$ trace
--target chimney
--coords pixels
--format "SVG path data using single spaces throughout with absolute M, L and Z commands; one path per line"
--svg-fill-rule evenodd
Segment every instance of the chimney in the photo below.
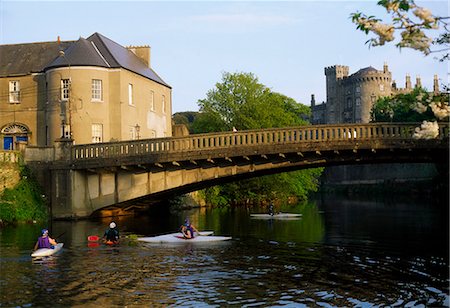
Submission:
M 405 88 L 407 89 L 411 89 L 411 80 L 409 74 L 407 74 L 406 77 L 406 81 Z
M 151 55 L 150 48 L 151 50 L 150 46 L 147 45 L 143 46 L 129 46 L 126 48 L 132 52 L 144 62 L 149 68 L 151 67 L 150 56 Z
M 311 106 L 314 107 L 315 105 L 315 96 L 313 93 L 311 96 Z
M 396 90 L 397 88 L 396 82 L 394 79 L 392 82 L 392 89 Z
M 438 76 L 436 75 L 434 75 L 433 87 L 433 91 L 435 95 L 439 94 L 439 89 Z
M 388 67 L 387 62 L 384 62 L 383 71 L 385 73 L 389 72 L 388 71 Z
M 416 76 L 416 83 L 415 87 L 417 88 L 421 88 L 422 87 L 421 80 L 420 76 Z

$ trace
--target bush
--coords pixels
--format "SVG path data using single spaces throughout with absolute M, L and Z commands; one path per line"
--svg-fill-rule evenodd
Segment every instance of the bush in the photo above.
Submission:
M 6 223 L 19 222 L 42 221 L 46 220 L 48 217 L 48 210 L 45 201 L 42 197 L 41 189 L 26 167 L 21 167 L 20 173 L 21 177 L 20 181 L 14 188 L 5 189 L 3 193 L 0 197 L 0 221 Z

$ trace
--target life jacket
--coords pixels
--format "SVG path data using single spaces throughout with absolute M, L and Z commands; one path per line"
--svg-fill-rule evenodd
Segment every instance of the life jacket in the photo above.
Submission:
M 108 241 L 113 241 L 113 242 L 117 241 L 119 237 L 119 233 L 118 230 L 109 228 L 105 233 L 106 239 Z
M 38 248 L 52 248 L 54 247 L 50 244 L 48 236 L 42 237 L 44 236 L 42 236 L 38 238 Z
M 191 238 L 194 238 L 195 234 L 194 233 L 193 227 L 192 229 L 191 225 L 187 226 L 186 227 L 185 233 L 186 235 L 188 230 L 189 230 L 191 235 Z

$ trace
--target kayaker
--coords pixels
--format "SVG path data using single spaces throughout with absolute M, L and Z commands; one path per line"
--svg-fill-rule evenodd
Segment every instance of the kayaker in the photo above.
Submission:
M 272 216 L 274 216 L 274 207 L 273 202 L 270 202 L 269 207 L 269 214 Z
M 186 239 L 191 239 L 195 237 L 194 232 L 197 232 L 198 234 L 198 230 L 195 227 L 195 226 L 191 224 L 189 219 L 185 219 L 185 223 L 181 226 L 181 231 L 183 235 Z
M 109 225 L 109 227 L 105 232 L 103 237 L 103 241 L 106 243 L 111 242 L 116 245 L 119 241 L 119 231 L 115 222 L 111 222 Z
M 43 235 L 39 237 L 34 247 L 34 251 L 35 250 L 43 248 L 48 248 L 53 249 L 57 244 L 56 240 L 52 239 L 48 234 L 49 233 L 48 229 L 42 229 L 41 234 Z

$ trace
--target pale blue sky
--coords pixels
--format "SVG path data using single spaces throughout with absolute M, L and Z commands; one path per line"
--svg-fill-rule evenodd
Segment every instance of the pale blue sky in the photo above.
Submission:
M 309 105 L 311 94 L 315 94 L 317 103 L 326 98 L 324 68 L 338 64 L 350 66 L 350 75 L 363 67 L 372 66 L 380 70 L 386 60 L 398 86 L 404 87 L 406 73 L 410 74 L 414 84 L 416 75 L 420 75 L 424 86 L 431 90 L 434 73 L 438 75 L 443 82 L 448 83 L 448 64 L 439 62 L 431 56 L 425 57 L 418 52 L 406 49 L 400 51 L 391 45 L 369 49 L 365 42 L 370 38 L 357 30 L 349 18 L 351 12 L 359 11 L 385 18 L 385 11 L 376 5 L 376 1 L 252 1 L 248 2 L 228 1 L 137 1 L 133 2 L 113 1 L 73 1 L 16 1 L 0 0 L 0 44 L 56 41 L 58 35 L 64 40 L 75 40 L 98 32 L 124 46 L 133 45 L 151 45 L 151 67 L 173 88 L 173 112 L 198 110 L 197 100 L 205 98 L 207 91 L 220 81 L 223 72 L 252 72 L 258 77 L 259 81 L 275 91 L 291 97 L 301 103 Z M 448 16 L 449 1 L 421 1 L 417 4 L 428 7 L 437 15 Z

